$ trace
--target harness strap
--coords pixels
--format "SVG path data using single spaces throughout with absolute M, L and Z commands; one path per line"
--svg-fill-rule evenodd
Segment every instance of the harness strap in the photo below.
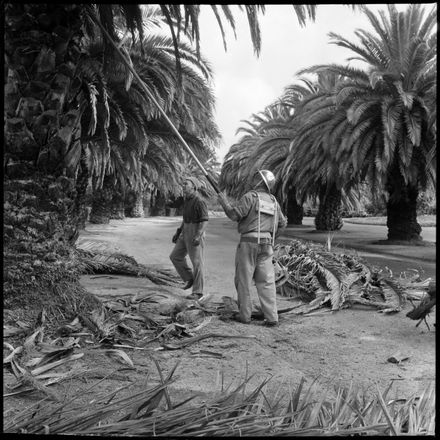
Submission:
M 260 206 L 260 196 L 258 192 L 257 191 L 258 201 L 258 237 L 257 243 L 260 244 L 260 223 L 261 219 Z
M 274 201 L 275 205 L 274 221 L 273 225 L 272 244 L 273 248 L 275 244 L 275 237 L 276 229 L 278 221 L 277 217 L 278 211 L 277 207 L 277 202 L 274 196 L 271 195 L 271 199 Z
M 274 214 L 274 219 L 272 237 L 272 246 L 276 245 L 275 244 L 275 237 L 277 222 L 277 215 L 278 211 L 277 207 L 278 205 L 275 197 L 271 194 L 269 194 L 271 199 L 274 203 L 275 207 Z M 260 199 L 260 195 L 257 191 L 256 193 L 258 198 L 258 238 L 257 243 L 260 244 L 260 228 L 261 222 Z

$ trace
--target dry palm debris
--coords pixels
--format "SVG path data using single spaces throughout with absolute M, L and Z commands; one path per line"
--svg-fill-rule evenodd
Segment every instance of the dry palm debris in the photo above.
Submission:
M 165 376 L 155 361 L 161 382 L 154 386 L 147 383 L 135 383 L 111 392 L 94 396 L 93 405 L 78 405 L 79 393 L 66 402 L 55 402 L 41 401 L 38 407 L 32 406 L 17 414 L 5 418 L 4 432 L 11 433 L 43 434 L 81 436 L 114 436 L 186 438 L 201 437 L 251 437 L 342 436 L 371 435 L 375 436 L 406 435 L 434 435 L 436 422 L 435 384 L 431 383 L 417 395 L 399 400 L 388 398 L 393 382 L 384 390 L 378 389 L 372 394 L 353 384 L 343 387 L 334 387 L 334 398 L 316 379 L 309 385 L 303 377 L 298 385 L 286 387 L 285 383 L 275 387 L 267 377 L 251 388 L 250 379 L 247 375 L 244 381 L 231 389 L 223 389 L 223 375 L 221 391 L 213 393 L 207 401 L 196 403 L 191 395 L 182 401 L 176 401 L 169 391 L 177 365 Z M 122 394 L 127 389 L 129 393 Z
M 169 270 L 149 267 L 139 263 L 132 257 L 124 254 L 105 251 L 86 250 L 77 248 L 74 255 L 75 261 L 75 265 L 81 273 L 96 274 L 113 274 L 126 275 L 140 277 L 146 277 L 156 284 L 163 285 L 180 285 L 180 279 Z
M 421 298 L 421 303 L 417 306 L 413 306 L 412 310 L 405 315 L 414 320 L 418 320 L 416 328 L 423 320 L 430 331 L 430 328 L 426 320 L 426 316 L 432 311 L 436 304 L 436 285 L 435 281 L 431 281 L 428 286 L 428 290 L 426 294 Z
M 204 339 L 211 338 L 237 338 L 254 339 L 257 337 L 253 335 L 232 335 L 212 333 L 207 334 L 194 336 L 176 343 L 162 343 L 162 347 L 161 347 L 156 350 L 161 350 L 165 349 L 170 350 L 175 350 L 180 349 L 197 342 Z
M 390 313 L 400 311 L 407 298 L 413 296 L 412 289 L 418 289 L 426 286 L 426 282 L 422 283 L 419 276 L 408 277 L 404 274 L 397 278 L 392 275 L 376 268 L 371 268 L 359 258 L 349 254 L 331 252 L 323 245 L 308 243 L 298 240 L 293 240 L 287 244 L 278 244 L 274 250 L 274 262 L 276 270 L 276 277 L 277 293 L 281 296 L 298 299 L 304 302 L 303 306 L 297 308 L 291 313 L 300 314 L 307 313 L 324 306 L 330 306 L 331 310 L 338 310 L 358 304 L 374 307 L 384 313 Z

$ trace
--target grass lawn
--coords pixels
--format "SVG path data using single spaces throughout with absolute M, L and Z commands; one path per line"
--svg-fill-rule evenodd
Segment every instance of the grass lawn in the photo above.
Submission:
M 380 217 L 362 217 L 344 218 L 344 222 L 348 223 L 365 224 L 378 225 L 382 225 L 386 226 L 387 216 L 382 216 Z M 436 227 L 436 215 L 422 215 L 417 218 L 419 224 L 423 227 Z

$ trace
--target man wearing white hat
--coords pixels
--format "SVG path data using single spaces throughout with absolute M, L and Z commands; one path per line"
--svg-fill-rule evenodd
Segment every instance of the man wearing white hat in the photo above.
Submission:
M 218 200 L 228 217 L 232 220 L 238 222 L 238 231 L 241 236 L 236 252 L 235 263 L 235 286 L 237 291 L 239 311 L 238 321 L 246 324 L 250 323 L 252 310 L 251 294 L 252 280 L 255 281 L 258 295 L 265 320 L 265 325 L 270 326 L 278 325 L 278 318 L 274 267 L 272 262 L 274 241 L 279 229 L 286 226 L 287 222 L 276 199 L 271 193 L 275 184 L 275 177 L 270 170 L 260 170 L 256 175 L 254 190 L 245 193 L 235 206 L 231 206 L 224 193 L 219 193 Z
M 183 216 L 182 224 L 173 236 L 172 241 L 175 245 L 173 250 L 169 256 L 176 270 L 182 279 L 186 284 L 184 288 L 186 290 L 192 287 L 192 294 L 186 298 L 198 300 L 203 296 L 204 288 L 204 263 L 205 231 L 208 220 L 208 209 L 205 201 L 200 198 L 198 194 L 198 190 L 200 183 L 195 177 L 187 177 L 183 186 L 184 199 Z M 192 264 L 192 269 L 188 263 L 186 256 L 189 256 Z

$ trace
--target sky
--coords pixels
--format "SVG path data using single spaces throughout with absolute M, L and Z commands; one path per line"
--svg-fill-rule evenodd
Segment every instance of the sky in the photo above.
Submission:
M 288 4 L 266 4 L 266 12 L 260 19 L 262 46 L 258 59 L 254 53 L 246 17 L 244 13 L 239 11 L 237 5 L 230 5 L 236 22 L 236 40 L 230 25 L 224 24 L 228 51 L 225 51 L 220 30 L 210 5 L 202 5 L 199 19 L 201 50 L 201 54 L 212 66 L 214 73 L 213 88 L 216 99 L 216 121 L 224 140 L 217 151 L 220 163 L 231 146 L 241 138 L 234 133 L 241 126 L 247 126 L 239 121 L 250 119 L 252 115 L 261 111 L 280 96 L 287 85 L 296 82 L 295 74 L 300 70 L 318 64 L 334 63 L 347 64 L 347 58 L 353 55 L 349 50 L 329 43 L 328 32 L 334 32 L 354 42 L 358 41 L 354 31 L 359 28 L 374 32 L 366 16 L 361 11 L 354 11 L 349 6 L 333 4 L 317 5 L 315 22 L 308 20 L 305 26 L 301 27 L 292 6 Z M 374 11 L 387 10 L 387 4 L 369 4 L 368 8 Z M 406 10 L 407 4 L 397 4 L 398 11 Z M 425 4 L 425 14 L 432 8 L 433 4 Z M 357 67 L 363 66 L 358 62 Z

